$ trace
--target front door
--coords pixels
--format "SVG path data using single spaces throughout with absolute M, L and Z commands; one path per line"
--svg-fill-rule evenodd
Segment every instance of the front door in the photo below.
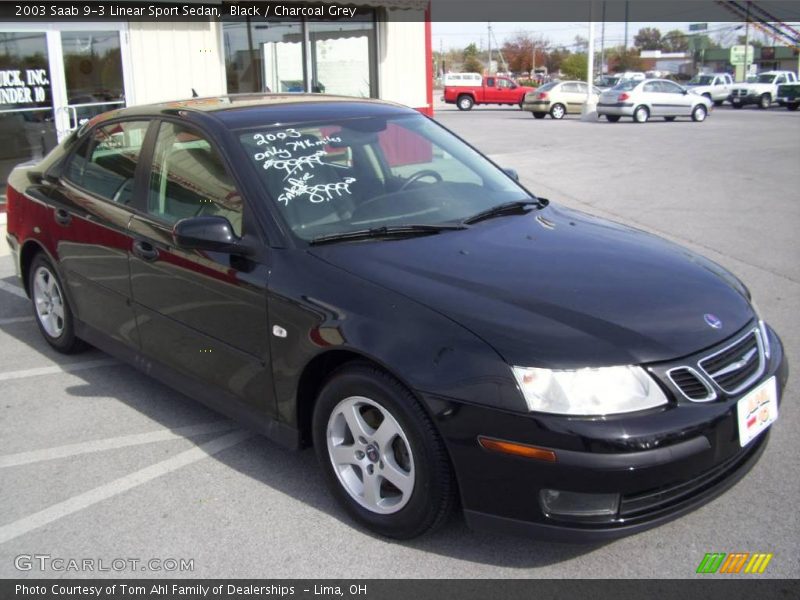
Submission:
M 266 287 L 268 278 L 268 266 L 224 253 L 187 250 L 174 246 L 171 227 L 180 219 L 203 215 L 215 215 L 227 218 L 238 236 L 249 230 L 242 199 L 221 156 L 202 133 L 175 123 L 162 120 L 156 139 L 143 213 L 134 217 L 130 227 L 134 239 L 130 251 L 132 292 L 143 352 L 147 357 L 198 383 L 224 401 L 231 396 L 270 415 L 275 413 L 270 361 Z

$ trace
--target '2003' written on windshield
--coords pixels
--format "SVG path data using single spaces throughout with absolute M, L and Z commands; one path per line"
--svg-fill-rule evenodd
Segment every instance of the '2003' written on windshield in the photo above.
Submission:
M 328 144 L 341 142 L 341 138 L 334 135 L 326 135 L 319 139 L 309 135 L 305 135 L 292 127 L 281 131 L 254 134 L 253 138 L 257 146 L 267 146 L 264 150 L 253 155 L 254 159 L 261 164 L 264 169 L 274 169 L 283 173 L 284 188 L 278 197 L 278 201 L 288 207 L 290 201 L 296 199 L 305 199 L 312 203 L 321 203 L 346 194 L 352 194 L 350 187 L 357 179 L 351 176 L 331 178 L 334 169 L 348 169 L 346 167 L 322 160 L 329 153 L 325 148 Z M 324 174 L 325 181 L 316 178 L 319 173 L 318 167 L 329 167 Z

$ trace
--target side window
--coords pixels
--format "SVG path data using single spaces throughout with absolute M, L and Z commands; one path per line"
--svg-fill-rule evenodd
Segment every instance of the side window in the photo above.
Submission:
M 661 89 L 660 91 L 667 93 L 678 94 L 683 94 L 683 89 L 678 85 L 668 81 L 659 82 Z
M 92 130 L 71 159 L 65 175 L 68 180 L 80 187 L 103 198 L 119 204 L 129 204 L 133 198 L 134 177 L 149 121 L 132 121 L 111 124 Z
M 657 82 L 649 82 L 644 85 L 643 90 L 644 92 L 649 93 L 657 92 L 661 91 L 659 86 L 658 86 Z
M 775 84 L 781 84 L 786 82 L 786 77 L 783 75 L 781 75 L 776 78 Z
M 147 212 L 157 218 L 171 224 L 188 217 L 204 215 L 216 215 L 225 217 L 230 221 L 236 234 L 242 236 L 242 200 L 215 149 L 203 136 L 194 131 L 177 124 L 165 122 L 160 126 L 154 154 L 149 186 Z
M 588 88 L 587 84 L 583 83 L 579 83 L 578 85 L 577 83 L 577 93 L 586 94 L 588 93 Z
M 561 92 L 566 93 L 573 93 L 577 91 L 575 84 L 569 83 L 564 83 L 561 87 Z
M 498 79 L 497 82 L 497 87 L 501 89 L 510 89 L 511 87 L 512 82 L 510 80 L 506 79 Z

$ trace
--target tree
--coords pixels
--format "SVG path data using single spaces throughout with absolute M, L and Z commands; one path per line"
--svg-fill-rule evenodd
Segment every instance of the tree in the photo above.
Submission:
M 583 53 L 574 53 L 565 57 L 561 63 L 560 69 L 566 78 L 580 80 L 586 80 L 588 72 L 588 62 L 587 55 Z
M 641 50 L 661 50 L 662 37 L 659 29 L 650 27 L 646 27 L 639 30 L 639 31 L 634 38 L 634 46 Z
M 548 70 L 548 73 L 552 73 L 556 72 L 560 69 L 563 62 L 566 57 L 569 56 L 569 51 L 561 47 L 554 49 L 547 53 L 545 57 L 544 63 Z
M 761 47 L 764 45 L 762 41 L 755 38 L 754 34 L 751 33 L 749 40 L 749 45 L 756 47 Z M 747 38 L 747 35 L 740 35 L 737 39 L 737 45 L 744 45 Z
M 637 50 L 625 49 L 622 45 L 609 50 L 607 54 L 608 60 L 609 72 L 641 71 L 643 68 L 643 64 Z
M 688 35 L 677 29 L 668 32 L 662 37 L 661 44 L 661 49 L 667 52 L 686 52 L 689 48 Z
M 534 50 L 536 53 L 536 66 L 543 66 L 545 59 L 545 48 L 549 45 L 548 41 L 541 37 L 534 37 L 527 33 L 517 33 L 511 39 L 506 41 L 501 49 L 511 71 L 516 73 L 529 72 L 532 70 L 532 62 Z
M 478 58 L 478 48 L 473 42 L 466 47 L 462 53 L 463 61 L 462 68 L 462 72 L 470 72 L 483 73 L 483 67 Z

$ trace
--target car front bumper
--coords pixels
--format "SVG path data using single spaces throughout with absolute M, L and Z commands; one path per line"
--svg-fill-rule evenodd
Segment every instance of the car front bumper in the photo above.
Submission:
M 730 101 L 732 105 L 741 105 L 758 104 L 760 101 L 760 96 L 756 95 L 748 95 L 744 96 L 736 95 L 731 95 Z
M 768 366 L 757 382 L 735 397 L 704 403 L 684 401 L 634 414 L 592 418 L 513 413 L 425 396 L 448 448 L 455 469 L 466 520 L 474 529 L 526 534 L 538 538 L 566 541 L 595 541 L 619 537 L 654 527 L 677 517 L 711 500 L 733 485 L 757 462 L 768 441 L 769 429 L 743 448 L 739 444 L 736 402 L 752 388 L 772 377 L 776 377 L 779 402 L 788 376 L 788 366 L 779 338 L 771 333 L 772 354 Z M 620 496 L 617 511 L 613 515 L 568 518 L 546 514 L 540 497 L 544 489 L 579 494 Z M 479 436 L 531 445 L 555 452 L 555 463 L 487 451 L 478 444 Z
M 597 103 L 597 111 L 598 115 L 629 116 L 633 116 L 634 107 L 633 103 L 628 103 L 619 102 L 615 103 Z

